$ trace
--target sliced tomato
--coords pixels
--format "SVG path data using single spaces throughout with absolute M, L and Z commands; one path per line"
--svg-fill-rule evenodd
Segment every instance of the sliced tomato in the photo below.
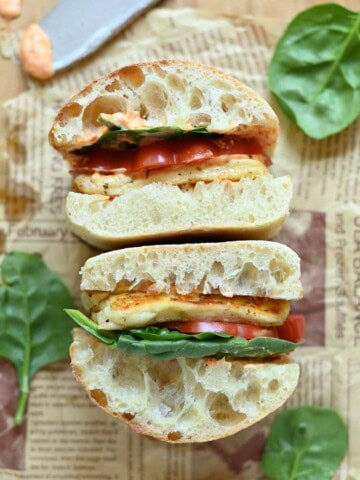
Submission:
M 76 173 L 91 173 L 95 171 L 106 172 L 104 173 L 110 172 L 115 169 L 120 169 L 122 168 L 128 171 L 132 171 L 136 155 L 136 150 L 120 151 L 108 150 L 99 148 L 90 153 L 88 157 L 79 162 L 74 171 Z
M 283 325 L 276 327 L 266 327 L 238 322 L 208 321 L 177 321 L 164 323 L 163 326 L 170 329 L 175 329 L 185 333 L 195 333 L 212 332 L 223 333 L 248 339 L 259 337 L 267 337 L 278 338 L 294 342 L 298 342 L 304 340 L 305 334 L 305 319 L 303 315 L 297 314 L 291 314 L 284 323 Z
M 167 167 L 173 165 L 175 162 L 174 154 L 173 153 L 164 142 L 156 142 L 159 144 L 152 144 L 141 147 L 137 150 L 132 168 L 133 171 L 150 170 L 154 169 Z
M 125 169 L 128 173 L 137 172 L 178 165 L 201 162 L 224 155 L 233 155 L 238 154 L 257 155 L 261 156 L 265 165 L 271 165 L 271 161 L 256 140 L 228 136 L 217 138 L 195 137 L 187 137 L 175 139 L 159 141 L 146 145 L 122 151 L 117 151 L 100 148 L 94 150 L 81 160 L 74 170 L 75 173 L 89 173 L 94 171 L 98 171 L 106 173 L 116 169 Z
M 278 327 L 277 328 L 278 334 L 280 338 L 288 340 L 288 341 L 297 342 L 304 340 L 305 336 L 305 317 L 300 314 L 290 314 L 284 324 Z
M 276 327 L 265 327 L 243 323 L 231 322 L 212 321 L 208 322 L 204 321 L 190 321 L 182 322 L 176 321 L 178 322 L 168 322 L 163 325 L 170 329 L 176 329 L 184 333 L 195 333 L 212 332 L 223 333 L 248 339 L 259 337 L 272 337 L 278 338 L 278 335 Z

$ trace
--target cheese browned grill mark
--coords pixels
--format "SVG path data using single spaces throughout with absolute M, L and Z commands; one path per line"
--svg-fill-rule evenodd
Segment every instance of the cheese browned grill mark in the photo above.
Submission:
M 266 298 L 239 296 L 228 298 L 221 295 L 205 295 L 193 293 L 188 295 L 172 294 L 152 294 L 140 292 L 130 292 L 132 293 L 104 294 L 97 297 L 92 296 L 90 305 L 91 317 L 98 323 L 100 328 L 109 330 L 142 327 L 149 325 L 172 321 L 186 321 L 193 320 L 239 322 L 268 326 L 275 326 L 280 325 L 286 320 L 290 309 L 288 301 Z
M 270 175 L 267 167 L 260 161 L 258 157 L 251 158 L 244 155 L 225 155 L 207 162 L 195 165 L 183 165 L 172 167 L 158 169 L 131 175 L 126 174 L 126 172 L 115 172 L 111 174 L 105 174 L 98 172 L 90 174 L 82 174 L 75 177 L 74 182 L 74 189 L 79 192 L 89 194 L 96 194 L 114 196 L 122 195 L 132 190 L 138 189 L 153 182 L 160 182 L 166 184 L 181 186 L 193 185 L 200 181 L 205 182 L 209 182 L 219 179 L 225 179 L 231 181 L 238 181 L 245 178 L 249 178 L 253 179 L 260 175 Z

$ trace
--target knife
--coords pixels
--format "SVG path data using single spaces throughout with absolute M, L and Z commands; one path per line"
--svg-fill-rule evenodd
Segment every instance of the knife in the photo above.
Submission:
M 55 73 L 69 66 L 93 52 L 151 6 L 159 2 L 158 0 L 60 0 L 46 16 L 37 24 L 31 24 L 23 31 L 20 46 L 20 54 L 25 70 L 33 76 L 39 79 L 45 79 L 50 77 Z

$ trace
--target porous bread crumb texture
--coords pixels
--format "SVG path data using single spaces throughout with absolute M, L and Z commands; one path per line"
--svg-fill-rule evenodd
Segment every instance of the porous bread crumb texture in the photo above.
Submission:
M 83 238 L 87 239 L 92 236 L 98 236 L 100 241 L 147 235 L 159 235 L 168 233 L 174 236 L 179 232 L 203 229 L 207 232 L 213 228 L 234 228 L 252 230 L 266 227 L 274 223 L 280 226 L 289 214 L 289 206 L 292 195 L 292 185 L 289 177 L 273 178 L 269 175 L 261 175 L 254 179 L 245 178 L 238 182 L 216 180 L 209 183 L 199 182 L 192 188 L 185 190 L 178 186 L 164 184 L 155 182 L 115 198 L 70 192 L 67 199 L 66 212 L 71 230 Z M 247 238 L 257 238 L 249 232 Z
M 271 149 L 276 142 L 278 134 L 278 119 L 268 104 L 251 89 L 237 80 L 221 71 L 192 62 L 164 60 L 157 62 L 139 64 L 125 67 L 95 81 L 83 89 L 79 94 L 74 96 L 58 114 L 49 135 L 50 143 L 57 149 L 65 153 L 92 143 L 104 132 L 104 128 L 96 121 L 100 113 L 111 114 L 117 112 L 139 112 L 141 117 L 147 121 L 149 127 L 168 126 L 176 126 L 188 131 L 197 127 L 206 127 L 213 132 L 238 134 L 247 137 L 256 137 L 266 149 Z
M 71 351 L 72 365 L 78 379 L 88 391 L 93 401 L 110 413 L 125 421 L 138 432 L 171 442 L 202 442 L 224 437 L 240 431 L 256 422 L 281 406 L 293 392 L 298 382 L 299 366 L 291 363 L 249 363 L 239 360 L 227 361 L 223 359 L 209 364 L 203 359 L 189 359 L 181 358 L 164 361 L 158 361 L 148 357 L 129 356 L 113 349 L 96 340 L 84 331 L 76 330 Z
M 114 291 L 120 283 L 127 284 L 129 289 L 134 288 L 143 282 L 148 283 L 150 292 L 170 292 L 171 286 L 180 294 L 187 294 L 193 291 L 198 291 L 207 294 L 220 292 L 223 296 L 244 295 L 289 300 L 301 298 L 302 292 L 300 277 L 300 260 L 297 254 L 286 246 L 275 242 L 259 241 L 238 241 L 232 242 L 198 244 L 151 246 L 123 249 L 102 254 L 88 259 L 82 269 L 81 290 Z

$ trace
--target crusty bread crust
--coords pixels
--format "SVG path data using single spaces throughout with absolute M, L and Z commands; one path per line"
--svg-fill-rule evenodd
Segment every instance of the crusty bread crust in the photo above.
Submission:
M 74 341 L 70 349 L 73 372 L 79 383 L 84 387 L 92 401 L 105 412 L 125 422 L 136 432 L 153 437 L 159 440 L 175 443 L 206 442 L 232 435 L 250 426 L 280 407 L 292 394 L 298 382 L 299 372 L 298 365 L 283 360 L 271 361 L 222 360 L 212 363 L 202 359 L 182 359 L 158 361 L 148 357 L 130 356 L 114 350 L 97 340 L 82 329 L 74 329 Z
M 97 121 L 99 113 L 132 112 L 139 112 L 141 117 L 145 119 L 150 127 L 167 126 L 175 126 L 188 130 L 205 125 L 209 131 L 256 138 L 266 151 L 270 152 L 277 141 L 279 126 L 277 117 L 266 101 L 250 88 L 231 76 L 219 70 L 194 62 L 161 60 L 161 61 L 138 64 L 121 68 L 92 82 L 71 99 L 59 112 L 49 133 L 49 143 L 64 155 L 76 149 L 93 144 L 105 130 Z
M 300 260 L 297 254 L 288 247 L 279 243 L 266 241 L 235 241 L 231 242 L 148 246 L 131 248 L 108 252 L 88 259 L 82 269 L 81 289 L 91 291 L 103 291 L 111 292 L 122 286 L 130 290 L 137 287 L 143 283 L 147 284 L 147 290 L 151 292 L 170 292 L 171 288 L 184 295 L 197 291 L 204 294 L 219 293 L 225 296 L 242 295 L 274 298 L 289 300 L 301 298 L 302 294 L 300 275 Z

